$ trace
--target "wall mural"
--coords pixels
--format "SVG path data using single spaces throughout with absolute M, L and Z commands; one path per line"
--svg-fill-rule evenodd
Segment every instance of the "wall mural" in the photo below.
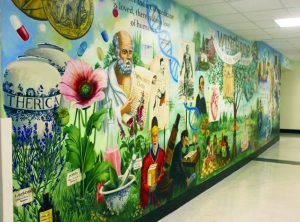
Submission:
M 13 161 L 14 221 L 30 222 L 43 221 L 64 221 L 68 222 L 97 221 L 131 221 L 137 219 L 189 190 L 253 153 L 279 135 L 279 121 L 281 54 L 261 42 L 256 43 L 245 40 L 199 16 L 195 13 L 171 1 L 119 0 L 112 1 L 106 0 L 20 0 L 4 0 L 3 5 L 3 15 L 2 58 L 4 111 L 13 121 Z

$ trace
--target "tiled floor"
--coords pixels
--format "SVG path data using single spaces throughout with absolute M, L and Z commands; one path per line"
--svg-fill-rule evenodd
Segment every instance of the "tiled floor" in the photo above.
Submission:
M 177 222 L 175 221 L 202 222 L 300 222 L 300 165 L 292 165 L 288 162 L 284 163 L 279 163 L 260 161 L 252 161 L 234 173 L 205 192 L 201 194 L 161 220 L 161 222 Z M 282 134 L 280 141 L 261 155 L 260 158 L 269 159 L 295 161 L 300 162 L 300 135 Z

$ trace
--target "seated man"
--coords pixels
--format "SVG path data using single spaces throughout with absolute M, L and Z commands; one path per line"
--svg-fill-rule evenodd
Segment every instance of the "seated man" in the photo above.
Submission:
M 154 192 L 164 177 L 165 176 L 164 159 L 165 152 L 160 146 L 158 140 L 158 122 L 156 117 L 153 117 L 152 122 L 151 128 L 151 132 L 152 146 L 148 153 L 143 160 L 143 164 L 141 172 L 141 182 L 140 199 L 140 203 L 143 208 L 146 208 L 150 204 L 158 205 L 158 202 Z M 150 167 L 155 172 L 154 175 L 149 172 Z
M 176 191 L 177 189 L 182 190 L 186 188 L 189 184 L 190 183 L 189 179 L 186 175 L 183 168 L 182 159 L 182 151 L 183 147 L 187 147 L 188 145 L 189 140 L 188 139 L 188 132 L 189 131 L 185 130 L 181 133 L 181 138 L 180 142 L 178 142 L 174 149 L 173 154 L 170 170 L 170 178 L 174 179 L 173 180 L 174 188 Z

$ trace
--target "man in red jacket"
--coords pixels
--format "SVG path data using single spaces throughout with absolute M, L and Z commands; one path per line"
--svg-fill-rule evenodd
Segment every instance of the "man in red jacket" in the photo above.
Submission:
M 165 175 L 164 161 L 164 157 L 165 153 L 163 149 L 160 146 L 158 142 L 158 131 L 159 133 L 157 117 L 153 117 L 151 126 L 151 130 L 152 146 L 148 153 L 143 160 L 143 164 L 141 174 L 141 181 L 140 202 L 142 207 L 145 208 L 150 204 L 154 204 L 154 206 L 158 206 L 158 202 L 155 196 L 154 192 L 158 184 L 161 182 Z M 151 168 L 155 173 L 153 178 L 153 174 L 148 176 L 148 169 Z

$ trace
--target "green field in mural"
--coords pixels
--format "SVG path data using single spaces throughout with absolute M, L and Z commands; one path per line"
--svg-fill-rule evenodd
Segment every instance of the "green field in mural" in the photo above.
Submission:
M 131 221 L 141 217 L 181 195 L 250 155 L 279 135 L 279 120 L 281 64 L 282 55 L 263 43 L 248 41 L 171 1 L 125 0 L 54 0 L 18 1 L 3 0 L 2 5 L 2 26 L 6 33 L 2 33 L 2 91 L 3 102 L 1 109 L 13 122 L 13 158 L 14 222 L 33 222 Z

